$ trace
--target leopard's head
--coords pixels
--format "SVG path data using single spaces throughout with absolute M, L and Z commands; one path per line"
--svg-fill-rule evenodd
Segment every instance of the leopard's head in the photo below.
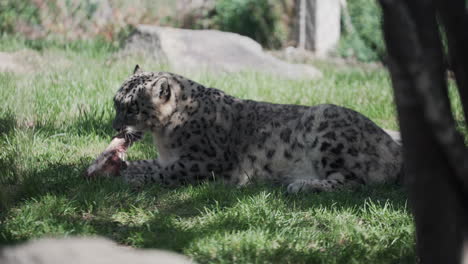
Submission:
M 117 92 L 114 98 L 114 103 L 116 114 L 113 124 L 113 128 L 118 131 L 130 136 L 140 134 L 147 130 L 154 130 L 161 129 L 168 122 L 171 115 L 176 111 L 178 99 L 183 91 L 180 82 L 176 80 L 173 74 L 162 72 L 145 72 L 137 65 L 132 75 L 123 84 Z

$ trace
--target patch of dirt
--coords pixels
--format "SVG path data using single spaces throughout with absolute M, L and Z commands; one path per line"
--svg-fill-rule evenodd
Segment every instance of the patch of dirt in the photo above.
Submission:
M 41 57 L 38 52 L 30 50 L 20 50 L 22 51 L 10 52 L 0 52 L 0 72 L 10 72 L 18 74 L 21 74 L 34 72 L 36 67 L 33 67 L 40 61 Z
M 52 51 L 47 51 L 43 53 L 28 49 L 18 51 L 14 52 L 0 52 L 0 72 L 10 72 L 16 74 L 29 74 L 42 72 L 46 70 L 55 69 L 64 69 L 72 65 L 66 57 L 62 54 Z

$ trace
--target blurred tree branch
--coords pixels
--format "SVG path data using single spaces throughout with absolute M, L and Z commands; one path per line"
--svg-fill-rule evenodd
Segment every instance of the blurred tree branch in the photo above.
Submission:
M 394 89 L 403 142 L 406 178 L 411 206 L 415 217 L 416 228 L 417 252 L 421 263 L 461 263 L 464 245 L 468 244 L 468 156 L 463 137 L 456 129 L 448 95 L 443 52 L 438 17 L 442 18 L 442 24 L 447 35 L 449 53 L 463 104 L 466 120 L 468 99 L 467 51 L 468 35 L 464 32 L 466 21 L 465 0 L 437 1 L 419 0 L 406 1 L 400 0 L 380 0 L 383 10 L 385 39 L 389 56 L 389 68 Z

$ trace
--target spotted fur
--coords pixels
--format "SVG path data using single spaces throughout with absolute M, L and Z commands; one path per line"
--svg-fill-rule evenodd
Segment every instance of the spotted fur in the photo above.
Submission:
M 160 156 L 153 160 L 127 161 L 121 174 L 126 181 L 137 184 L 154 183 L 172 186 L 214 180 L 240 185 L 260 181 L 285 185 L 290 193 L 302 191 L 326 191 L 365 184 L 395 183 L 401 170 L 401 148 L 392 138 L 373 122 L 358 112 L 339 106 L 328 104 L 314 106 L 284 105 L 238 99 L 214 88 L 207 88 L 200 84 L 176 74 L 161 72 L 144 72 L 137 68 L 135 72 L 120 88 L 114 98 L 116 115 L 113 125 L 116 130 L 123 132 L 134 141 L 140 139 L 143 132 L 148 131 L 152 133 Z

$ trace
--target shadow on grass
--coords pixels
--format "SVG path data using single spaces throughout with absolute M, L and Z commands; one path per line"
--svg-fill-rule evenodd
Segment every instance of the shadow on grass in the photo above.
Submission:
M 392 186 L 387 186 L 375 188 L 365 188 L 356 192 L 333 193 L 284 196 L 283 189 L 267 186 L 254 186 L 240 189 L 211 183 L 193 187 L 182 187 L 175 190 L 170 190 L 152 186 L 146 187 L 141 192 L 136 192 L 122 185 L 104 185 L 109 181 L 103 181 L 93 187 L 83 183 L 70 194 L 84 211 L 84 204 L 97 199 L 114 195 L 116 191 L 124 195 L 119 198 L 113 198 L 113 204 L 128 203 L 120 205 L 124 207 L 141 206 L 140 200 L 153 200 L 154 204 L 144 204 L 145 209 L 158 212 L 143 224 L 125 223 L 102 217 L 64 216 L 56 216 L 56 221 L 66 223 L 72 228 L 76 234 L 81 234 L 91 226 L 94 234 L 104 236 L 124 244 L 147 248 L 158 248 L 182 252 L 190 247 L 192 243 L 220 233 L 231 234 L 249 230 L 251 224 L 248 218 L 230 218 L 222 217 L 215 221 L 211 221 L 192 227 L 180 224 L 180 220 L 202 217 L 207 213 L 206 209 L 225 210 L 230 210 L 238 204 L 261 193 L 267 193 L 272 194 L 271 199 L 283 199 L 287 208 L 296 211 L 307 210 L 312 208 L 333 209 L 358 209 L 370 200 L 376 203 L 380 201 L 388 204 L 396 209 L 406 210 L 405 196 L 399 188 Z M 323 261 L 324 254 L 335 257 L 338 262 L 346 262 L 358 256 L 365 256 L 367 250 L 366 246 L 357 241 L 349 241 L 346 246 L 337 245 L 329 250 L 337 252 L 323 252 L 318 249 L 312 249 L 306 252 L 300 249 L 296 250 L 286 245 L 277 247 L 266 252 L 252 252 L 258 258 L 268 262 L 274 262 L 280 259 L 287 258 L 287 262 L 298 263 Z M 401 253 L 397 245 L 373 253 L 373 257 L 380 256 L 387 260 Z M 408 252 L 399 259 L 401 264 L 414 262 L 412 252 Z M 202 262 L 210 262 L 209 256 L 202 256 L 198 259 Z M 177 196 L 185 196 L 185 199 L 177 199 Z M 267 222 L 265 228 L 271 228 Z M 85 187 L 92 187 L 85 191 Z M 94 209 L 99 210 L 99 205 Z
M 97 108 L 93 108 L 88 110 L 81 109 L 78 117 L 76 121 L 71 124 L 66 130 L 72 133 L 76 133 L 78 135 L 91 134 L 95 134 L 101 137 L 108 138 L 109 136 L 113 136 L 116 132 L 112 127 L 112 122 L 114 117 L 113 112 L 107 108 L 103 108 L 99 109 Z
M 180 222 L 188 222 L 211 213 L 218 213 L 231 210 L 238 205 L 255 199 L 261 194 L 267 195 L 272 202 L 279 201 L 291 212 L 299 212 L 314 209 L 339 210 L 355 210 L 365 205 L 366 201 L 370 200 L 375 203 L 386 203 L 398 210 L 406 210 L 406 196 L 400 187 L 392 186 L 364 187 L 357 191 L 347 191 L 332 193 L 285 195 L 284 188 L 262 185 L 239 188 L 215 183 L 208 183 L 195 186 L 186 186 L 174 189 L 167 189 L 157 186 L 146 186 L 137 192 L 117 179 L 101 179 L 94 181 L 87 181 L 80 177 L 89 161 L 73 164 L 60 163 L 46 164 L 41 168 L 27 173 L 21 184 L 12 196 L 6 210 L 0 214 L 0 221 L 10 215 L 10 208 L 21 208 L 23 203 L 38 203 L 38 208 L 44 205 L 39 203 L 47 197 L 63 197 L 72 204 L 73 214 L 49 212 L 48 219 L 36 219 L 31 221 L 32 230 L 36 230 L 35 223 L 43 221 L 52 226 L 60 226 L 62 232 L 71 235 L 99 235 L 111 238 L 119 243 L 147 248 L 159 248 L 182 252 L 198 241 L 221 233 L 228 234 L 245 231 L 253 226 L 248 217 L 218 217 L 194 226 L 188 226 Z M 287 256 L 287 262 L 298 263 L 323 261 L 324 252 L 315 249 L 305 252 L 285 245 L 270 250 L 250 253 L 264 260 L 274 262 Z M 344 247 L 330 248 L 338 252 L 327 253 L 335 256 L 338 262 L 345 261 L 356 256 L 364 256 L 367 249 L 358 242 L 351 241 Z M 0 244 L 10 244 L 20 242 L 37 236 L 33 234 L 16 235 L 19 230 L 11 230 L 5 227 L 0 227 Z M 116 214 L 123 213 L 134 214 L 135 209 L 152 212 L 142 224 L 116 220 Z M 372 254 L 386 256 L 398 254 L 398 248 L 392 247 Z M 209 256 L 198 256 L 197 260 L 210 263 Z M 413 261 L 410 253 L 403 256 L 406 260 L 400 263 Z M 270 223 L 266 228 L 280 229 L 280 225 Z M 254 203 L 253 210 L 263 210 L 258 205 Z M 257 222 L 254 226 L 261 227 Z
M 0 116 L 0 136 L 4 134 L 10 134 L 14 129 L 16 125 L 16 118 L 13 112 L 11 111 L 7 111 Z
M 169 189 L 153 185 L 144 186 L 142 190 L 136 190 L 117 179 L 85 180 L 82 176 L 85 170 L 93 159 L 80 159 L 77 163 L 60 163 L 44 164 L 42 168 L 27 172 L 23 175 L 21 183 L 13 187 L 16 189 L 10 200 L 14 201 L 13 206 L 17 203 L 32 198 L 36 199 L 45 194 L 66 195 L 78 201 L 85 201 L 91 199 L 99 199 L 99 196 L 112 196 L 112 194 L 124 192 L 128 196 L 132 196 L 136 199 L 165 199 L 164 204 L 156 204 L 159 212 L 166 214 L 174 214 L 182 218 L 194 217 L 203 214 L 203 208 L 211 208 L 215 207 L 224 208 L 229 207 L 247 197 L 251 197 L 261 192 L 272 193 L 276 197 L 283 200 L 289 206 L 301 210 L 319 207 L 326 208 L 338 208 L 342 209 L 353 208 L 363 205 L 366 200 L 370 200 L 374 202 L 388 202 L 392 204 L 393 208 L 406 209 L 406 195 L 401 186 L 386 185 L 382 186 L 362 187 L 355 191 L 347 191 L 324 193 L 304 193 L 289 195 L 285 193 L 285 188 L 267 185 L 248 186 L 242 187 L 230 186 L 219 183 L 205 183 L 195 186 L 184 186 L 174 189 Z M 184 196 L 184 198 L 174 198 L 177 196 Z
M 84 169 L 81 165 L 71 164 L 63 164 L 57 163 L 55 164 L 48 164 L 43 168 L 38 170 L 25 172 L 23 175 L 16 175 L 17 178 L 21 176 L 21 180 L 17 183 L 13 184 L 4 184 L 0 186 L 5 190 L 10 190 L 9 194 L 7 207 L 13 207 L 22 201 L 37 198 L 48 193 L 58 194 L 67 193 L 68 190 L 82 181 L 76 177 L 77 172 Z
M 86 114 L 85 116 L 81 115 L 79 116 L 69 124 L 60 124 L 54 125 L 53 122 L 48 122 L 45 124 L 36 124 L 35 129 L 47 135 L 51 135 L 59 133 L 65 133 L 76 136 L 84 136 L 95 135 L 101 138 L 105 138 L 107 139 L 111 137 L 116 133 L 112 127 L 112 118 L 100 115 Z

